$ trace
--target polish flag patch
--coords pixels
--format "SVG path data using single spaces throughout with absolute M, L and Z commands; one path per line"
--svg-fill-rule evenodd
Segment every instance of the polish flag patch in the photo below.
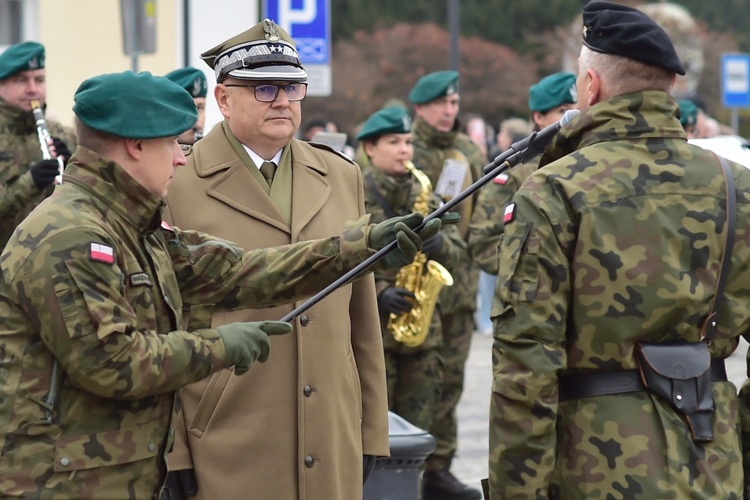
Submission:
M 498 175 L 493 179 L 493 183 L 501 185 L 505 185 L 507 182 L 509 178 L 508 174 L 503 173 Z
M 515 212 L 515 203 L 510 203 L 505 209 L 503 219 L 503 223 L 506 224 L 514 220 Z
M 161 222 L 161 228 L 171 232 L 174 232 L 173 228 L 171 226 L 167 221 L 163 220 Z
M 105 263 L 110 265 L 114 263 L 114 255 L 113 248 L 110 246 L 98 243 L 90 243 L 90 260 Z

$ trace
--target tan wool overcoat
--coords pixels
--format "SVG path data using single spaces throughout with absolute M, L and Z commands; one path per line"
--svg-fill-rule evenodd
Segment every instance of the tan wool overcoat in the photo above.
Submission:
M 199 499 L 249 499 L 350 500 L 362 497 L 362 454 L 385 455 L 389 453 L 387 403 L 383 350 L 373 277 L 369 275 L 339 289 L 294 320 L 294 330 L 288 335 L 272 337 L 269 361 L 254 364 L 249 372 L 239 377 L 228 369 L 180 391 L 183 420 L 176 422 L 177 436 L 169 461 L 171 468 L 193 467 L 197 475 Z M 282 162 L 278 169 L 291 168 L 291 224 L 286 223 L 271 199 L 236 153 L 226 135 L 225 125 L 219 124 L 192 148 L 187 166 L 178 168 L 170 189 L 165 218 L 181 229 L 197 229 L 234 242 L 247 249 L 280 245 L 339 234 L 346 222 L 364 214 L 362 176 L 358 166 L 331 151 L 293 139 L 285 152 L 292 161 Z M 232 322 L 281 318 L 302 302 L 277 308 L 216 313 L 211 319 L 213 326 Z

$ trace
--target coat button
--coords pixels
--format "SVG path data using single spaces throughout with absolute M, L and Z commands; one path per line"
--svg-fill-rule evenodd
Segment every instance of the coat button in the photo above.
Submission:
M 61 466 L 65 467 L 69 466 L 70 462 L 71 461 L 67 458 L 61 458 L 60 463 Z
M 303 392 L 306 397 L 310 397 L 312 393 L 312 389 L 309 385 L 305 385 L 303 391 Z
M 148 446 L 148 450 L 152 452 L 156 450 L 156 446 L 155 443 L 149 443 Z
M 305 460 L 305 466 L 309 468 L 312 468 L 314 464 L 314 460 L 313 457 L 309 456 L 306 456 L 304 462 Z
M 300 322 L 302 326 L 306 326 L 308 325 L 310 321 L 309 317 L 305 314 L 303 314 L 300 318 Z

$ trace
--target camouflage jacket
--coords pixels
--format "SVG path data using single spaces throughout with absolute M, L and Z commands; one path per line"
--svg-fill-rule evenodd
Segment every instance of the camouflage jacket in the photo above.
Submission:
M 650 91 L 619 96 L 590 107 L 561 131 L 541 158 L 540 168 L 528 178 L 513 199 L 512 220 L 505 223 L 494 308 L 493 380 L 490 434 L 490 478 L 492 498 L 661 498 L 726 499 L 742 497 L 743 474 L 738 403 L 735 386 L 730 382 L 713 383 L 715 441 L 703 445 L 693 442 L 684 419 L 665 401 L 645 391 L 558 401 L 558 379 L 562 373 L 637 369 L 633 351 L 638 341 L 662 342 L 670 339 L 699 340 L 699 331 L 712 303 L 726 236 L 726 188 L 719 162 L 710 152 L 689 144 L 677 117 L 677 102 L 666 92 Z M 736 243 L 716 335 L 709 348 L 714 358 L 724 358 L 733 351 L 750 323 L 750 296 L 747 292 L 750 240 L 750 170 L 731 164 L 737 195 Z
M 463 156 L 468 161 L 472 182 L 481 177 L 484 164 L 484 157 L 479 149 L 467 135 L 454 131 L 445 133 L 436 130 L 420 118 L 416 118 L 413 123 L 414 164 L 428 175 L 433 186 L 436 187 L 444 164 L 450 158 Z M 441 296 L 442 311 L 447 314 L 459 311 L 473 311 L 476 306 L 476 295 L 478 276 L 478 267 L 471 259 L 467 249 L 463 258 L 463 263 L 454 274 L 455 282 L 453 286 L 444 289 Z M 457 207 L 462 217 L 461 227 L 468 227 L 475 199 L 470 199 Z M 460 208 L 465 203 L 464 209 Z
M 422 190 L 421 185 L 410 175 L 399 177 L 390 176 L 371 166 L 367 160 L 362 165 L 364 177 L 365 211 L 371 215 L 371 222 L 382 222 L 393 216 L 405 215 L 413 212 L 415 203 Z M 434 259 L 452 273 L 461 262 L 466 252 L 466 245 L 455 226 L 447 226 L 441 230 L 443 245 L 439 251 L 429 255 L 429 259 Z M 426 340 L 418 349 L 434 348 L 442 343 L 442 335 L 440 331 L 439 312 L 439 300 L 430 331 Z M 378 294 L 395 283 L 398 270 L 375 271 L 376 286 Z M 384 345 L 387 349 L 408 351 L 410 349 L 395 341 L 387 329 L 388 315 L 381 313 L 381 324 Z M 439 197 L 433 193 L 429 199 L 429 212 L 435 211 L 439 206 L 440 202 Z M 383 202 L 392 210 L 392 214 L 387 214 L 373 189 L 377 190 Z
M 109 162 L 82 147 L 66 169 L 66 181 L 20 225 L 0 258 L 0 326 L 0 495 L 52 498 L 150 498 L 159 491 L 165 472 L 164 455 L 172 440 L 171 423 L 177 389 L 225 367 L 225 350 L 216 330 L 182 331 L 182 306 L 210 302 L 224 309 L 273 306 L 312 294 L 373 253 L 366 245 L 366 217 L 348 226 L 343 236 L 245 253 L 235 245 L 194 231 L 184 231 L 161 224 L 162 200 L 139 185 L 114 162 Z
M 504 225 L 503 220 L 504 211 L 525 179 L 538 168 L 539 157 L 525 162 L 497 175 L 493 181 L 484 186 L 480 190 L 470 223 L 468 233 L 468 247 L 471 257 L 484 272 L 495 275 L 498 271 L 498 247 L 502 238 Z
M 18 223 L 26 217 L 30 211 L 53 191 L 52 185 L 41 192 L 34 183 L 29 170 L 32 164 L 43 159 L 34 119 L 32 113 L 13 108 L 0 98 L 0 248 L 4 247 Z M 50 135 L 63 140 L 72 152 L 76 149 L 76 139 L 72 130 L 50 120 L 46 123 Z

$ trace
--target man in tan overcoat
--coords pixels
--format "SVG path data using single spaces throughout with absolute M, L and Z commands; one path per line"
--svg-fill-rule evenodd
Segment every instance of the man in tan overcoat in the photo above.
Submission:
M 185 494 L 197 487 L 196 499 L 354 500 L 362 497 L 363 479 L 377 456 L 389 455 L 387 402 L 382 341 L 372 275 L 340 288 L 293 321 L 293 333 L 274 339 L 270 361 L 240 378 L 225 370 L 180 392 L 185 427 L 177 432 L 175 445 L 169 457 L 171 498 L 194 498 Z M 305 97 L 307 77 L 290 36 L 271 21 L 266 20 L 201 55 L 217 74 L 215 97 L 224 119 L 187 153 L 188 165 L 177 173 L 170 188 L 166 216 L 181 229 L 199 229 L 238 243 L 246 249 L 291 243 L 340 233 L 345 221 L 364 215 L 362 176 L 357 165 L 327 147 L 293 139 L 301 121 L 300 100 Z M 291 305 L 277 308 L 212 314 L 210 307 L 189 311 L 191 328 L 202 321 L 217 325 L 230 322 L 280 318 L 293 309 Z M 271 161 L 278 166 L 273 174 L 265 164 Z

